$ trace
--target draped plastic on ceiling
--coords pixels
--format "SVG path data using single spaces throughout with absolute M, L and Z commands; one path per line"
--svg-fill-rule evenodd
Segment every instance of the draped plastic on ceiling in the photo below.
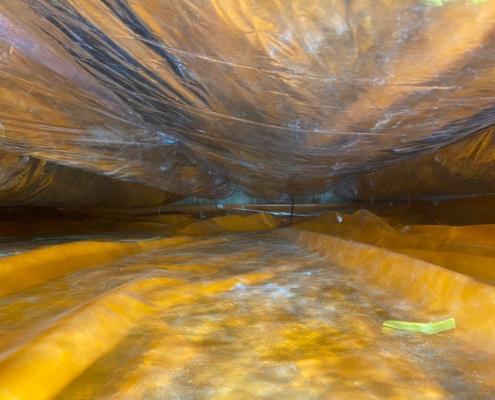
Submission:
M 323 192 L 330 189 L 353 198 L 381 198 L 493 193 L 491 131 L 482 132 L 494 123 L 493 102 L 495 2 L 474 0 L 400 1 L 370 0 L 235 0 L 11 0 L 0 3 L 0 146 L 2 157 L 0 203 L 46 205 L 111 204 L 126 208 L 170 202 L 182 196 L 225 197 L 239 186 L 252 195 L 269 199 Z M 75 187 L 66 192 L 69 180 Z

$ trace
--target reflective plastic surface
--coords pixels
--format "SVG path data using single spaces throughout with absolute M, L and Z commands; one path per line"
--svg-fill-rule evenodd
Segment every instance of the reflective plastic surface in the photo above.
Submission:
M 487 301 L 495 295 L 495 286 L 471 280 L 468 270 L 464 275 L 416 259 L 347 241 L 335 246 L 333 236 L 305 231 L 323 227 L 332 230 L 331 215 L 290 229 L 260 233 L 225 233 L 144 241 L 84 242 L 45 246 L 3 259 L 0 272 L 20 257 L 19 265 L 38 272 L 39 282 L 30 283 L 17 276 L 25 285 L 0 298 L 0 397 L 26 399 L 288 399 L 490 399 L 494 391 L 495 374 L 493 346 L 479 347 L 480 342 L 492 340 L 490 331 L 477 324 L 477 315 L 464 316 L 477 295 Z M 458 322 L 457 330 L 430 336 L 383 329 L 383 320 L 429 321 L 453 315 Z M 377 217 L 344 216 L 334 224 L 349 228 L 360 223 L 370 240 L 382 229 L 395 230 Z M 243 217 L 223 217 L 225 230 L 242 230 Z M 54 276 L 49 266 L 55 256 L 65 273 Z M 457 300 L 448 296 L 448 287 L 467 294 Z M 435 230 L 412 225 L 410 236 Z M 476 226 L 464 240 L 477 245 Z M 87 253 L 82 259 L 74 249 L 78 246 Z M 445 308 L 432 311 L 431 303 L 443 304 Z M 410 290 L 399 290 L 405 277 Z M 423 293 L 421 302 L 413 299 L 417 291 Z M 409 271 L 409 262 L 414 262 L 417 273 Z M 450 239 L 459 242 L 461 235 Z M 437 284 L 445 288 L 437 292 Z
M 399 1 L 283 0 L 144 0 L 11 0 L 0 3 L 0 149 L 10 154 L 4 158 L 3 180 L 11 182 L 0 194 L 0 204 L 74 205 L 100 203 L 121 208 L 170 202 L 182 196 L 223 198 L 239 187 L 260 198 L 288 200 L 291 195 L 323 193 L 339 181 L 432 153 L 465 138 L 479 135 L 493 124 L 494 2 L 467 0 L 438 1 L 416 0 Z M 419 161 L 420 179 L 400 192 L 404 195 L 477 194 L 491 192 L 491 175 L 482 159 L 473 159 L 467 187 L 452 190 L 448 187 L 457 184 L 454 166 L 443 189 L 431 190 L 437 181 L 420 168 L 429 162 Z M 106 178 L 147 186 L 148 193 L 117 183 L 105 193 Z M 463 151 L 458 149 L 443 163 L 432 163 L 436 172 L 445 164 L 455 165 Z M 364 198 L 373 196 L 351 185 L 343 193 Z M 66 181 L 79 181 L 68 194 L 61 189 Z M 378 190 L 379 197 L 393 197 L 394 191 Z M 28 167 L 33 176 L 23 174 L 18 165 Z

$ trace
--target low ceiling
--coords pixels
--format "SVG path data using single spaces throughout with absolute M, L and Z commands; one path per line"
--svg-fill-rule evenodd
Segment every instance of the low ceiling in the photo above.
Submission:
M 223 198 L 240 188 L 250 195 L 270 200 L 333 191 L 351 199 L 446 197 L 495 193 L 495 150 L 491 126 L 495 123 L 493 89 L 495 73 L 495 1 L 285 0 L 12 0 L 0 4 L 0 205 L 100 205 L 120 207 L 156 206 L 189 196 Z

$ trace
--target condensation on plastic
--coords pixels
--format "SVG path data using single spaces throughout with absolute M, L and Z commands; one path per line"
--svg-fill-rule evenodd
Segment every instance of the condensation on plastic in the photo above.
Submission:
M 489 1 L 379 1 L 355 0 L 267 1 L 49 0 L 13 0 L 0 3 L 0 149 L 97 174 L 150 186 L 178 196 L 225 197 L 237 186 L 258 197 L 275 198 L 324 192 L 342 178 L 371 171 L 432 152 L 475 134 L 492 125 L 495 2 Z M 485 182 L 483 165 L 473 161 L 473 179 Z M 25 202 L 25 192 L 20 188 L 19 202 Z M 485 191 L 474 186 L 465 189 L 470 192 Z
M 493 321 L 495 287 L 480 281 L 479 269 L 458 272 L 394 250 L 408 243 L 409 249 L 427 246 L 437 255 L 456 248 L 450 259 L 484 251 L 484 271 L 489 274 L 494 254 L 493 227 L 410 226 L 406 229 L 364 211 L 353 214 L 329 214 L 287 229 L 267 232 L 238 233 L 244 230 L 270 230 L 278 225 L 265 216 L 225 216 L 192 224 L 181 229 L 204 236 L 175 236 L 150 240 L 90 240 L 91 236 L 60 244 L 35 248 L 18 244 L 19 253 L 0 259 L 0 397 L 30 399 L 140 399 L 185 398 L 221 400 L 258 398 L 310 400 L 327 398 L 438 399 L 465 398 L 492 399 L 495 386 Z M 452 316 L 459 322 L 455 330 L 431 336 L 382 329 L 384 320 L 400 319 L 426 322 Z M 183 224 L 185 216 L 156 216 L 153 221 Z

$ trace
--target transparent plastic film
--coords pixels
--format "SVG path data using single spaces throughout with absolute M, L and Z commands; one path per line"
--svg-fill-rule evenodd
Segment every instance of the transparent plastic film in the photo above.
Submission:
M 417 169 L 426 168 L 432 153 L 464 138 L 476 137 L 493 123 L 493 28 L 495 8 L 493 1 L 357 1 L 321 0 L 301 1 L 233 1 L 33 0 L 14 0 L 0 4 L 0 147 L 3 151 L 31 157 L 65 167 L 121 181 L 129 181 L 163 191 L 163 204 L 183 196 L 222 198 L 237 188 L 264 199 L 288 199 L 290 195 L 319 194 L 334 187 L 337 182 L 421 157 Z M 479 179 L 479 185 L 456 190 L 442 189 L 440 194 L 491 192 L 491 181 L 486 175 L 486 165 L 476 158 L 472 160 L 469 178 Z M 432 194 L 432 181 L 423 182 L 421 178 L 404 191 L 411 194 Z M 372 197 L 353 189 L 350 197 Z M 18 191 L 19 203 L 26 202 L 26 191 Z M 448 176 L 454 185 L 458 179 L 454 170 Z M 81 200 L 68 198 L 62 202 L 78 204 Z M 380 198 L 394 195 L 395 191 L 379 194 Z M 42 197 L 38 204 L 50 203 Z M 49 184 L 44 191 L 51 195 Z

